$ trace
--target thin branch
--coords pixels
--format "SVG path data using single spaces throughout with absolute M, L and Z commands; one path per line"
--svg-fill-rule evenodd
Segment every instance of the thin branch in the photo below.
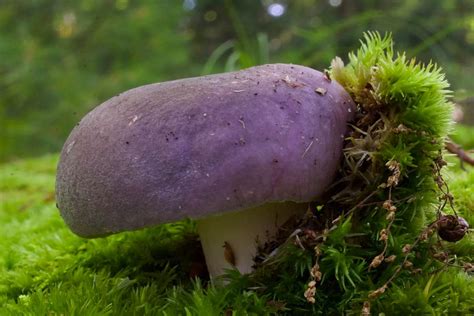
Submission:
M 452 140 L 448 139 L 445 143 L 445 147 L 449 152 L 457 155 L 461 162 L 461 168 L 464 169 L 463 164 L 464 162 L 472 166 L 474 166 L 474 158 L 470 157 L 462 148 L 461 146 L 453 142 Z

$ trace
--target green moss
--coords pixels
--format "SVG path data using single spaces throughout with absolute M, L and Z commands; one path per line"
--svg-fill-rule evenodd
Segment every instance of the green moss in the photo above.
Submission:
M 344 152 L 345 157 L 339 183 L 332 198 L 331 207 L 341 209 L 343 215 L 359 201 L 365 201 L 352 215 L 362 227 L 368 227 L 363 231 L 371 238 L 361 242 L 367 248 L 376 250 L 376 254 L 364 257 L 370 265 L 367 270 L 374 271 L 364 278 L 363 285 L 372 284 L 361 298 L 381 309 L 377 299 L 395 295 L 396 290 L 390 290 L 391 285 L 396 289 L 413 281 L 413 273 L 420 273 L 420 281 L 439 269 L 440 263 L 433 259 L 436 253 L 448 252 L 448 262 L 455 265 L 469 264 L 472 260 L 472 239 L 468 236 L 456 244 L 439 243 L 433 231 L 436 227 L 433 223 L 439 219 L 443 211 L 464 215 L 470 222 L 472 210 L 463 207 L 467 201 L 451 203 L 450 188 L 441 169 L 446 164 L 443 158 L 444 142 L 452 128 L 451 117 L 453 106 L 449 100 L 450 94 L 449 87 L 439 67 L 431 63 L 424 65 L 418 63 L 413 59 L 408 61 L 404 53 L 394 53 L 391 35 L 382 37 L 377 33 L 367 33 L 358 52 L 349 54 L 349 62 L 346 66 L 338 57 L 332 63 L 332 75 L 351 95 L 357 105 L 356 116 Z M 396 256 L 392 263 L 386 264 L 383 260 L 391 256 Z M 405 244 L 411 245 L 413 251 L 404 251 Z M 432 310 L 443 311 L 438 307 L 428 304 Z M 468 275 L 463 274 L 467 282 L 473 282 Z M 424 313 L 428 310 L 416 310 Z M 454 184 L 455 189 L 462 190 Z
M 382 310 L 387 315 L 397 315 L 401 314 L 408 315 L 461 315 L 472 314 L 474 311 L 474 289 L 472 281 L 466 283 L 466 277 L 464 273 L 456 269 L 449 269 L 412 280 L 406 280 L 392 289 L 385 298 L 377 302 L 375 306 L 378 310 Z
M 462 145 L 463 148 L 467 150 L 472 149 L 474 149 L 474 135 L 472 132 L 472 127 L 466 125 L 458 124 L 457 124 L 455 129 L 452 134 L 451 137 L 457 144 Z

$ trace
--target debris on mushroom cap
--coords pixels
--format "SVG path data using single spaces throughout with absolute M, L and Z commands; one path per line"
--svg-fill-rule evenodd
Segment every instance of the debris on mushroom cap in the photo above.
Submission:
M 328 81 L 322 73 L 302 66 L 282 64 L 274 64 L 250 68 L 242 71 L 147 85 L 125 92 L 105 102 L 86 115 L 71 133 L 64 146 L 58 168 L 56 190 L 58 205 L 64 219 L 74 232 L 82 236 L 92 237 L 145 227 L 186 218 L 202 218 L 209 215 L 251 207 L 270 202 L 288 201 L 303 202 L 312 200 L 320 195 L 331 182 L 338 166 L 347 121 L 352 117 L 354 104 L 343 88 L 335 81 Z M 325 90 L 324 95 L 315 95 L 314 86 Z
M 315 92 L 320 95 L 324 96 L 326 93 L 327 92 L 326 89 L 319 87 L 315 89 Z

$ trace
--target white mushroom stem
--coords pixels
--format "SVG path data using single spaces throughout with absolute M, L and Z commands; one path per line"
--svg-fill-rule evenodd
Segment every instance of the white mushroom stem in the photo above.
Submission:
M 222 275 L 226 269 L 237 268 L 242 274 L 251 273 L 257 248 L 257 243 L 262 244 L 270 238 L 274 237 L 279 227 L 289 219 L 292 215 L 302 215 L 307 209 L 308 203 L 283 202 L 285 203 L 271 203 L 218 216 L 214 216 L 199 220 L 198 219 L 197 226 L 209 273 L 212 278 Z M 235 266 L 229 260 L 233 254 Z M 229 247 L 223 247 L 226 243 Z

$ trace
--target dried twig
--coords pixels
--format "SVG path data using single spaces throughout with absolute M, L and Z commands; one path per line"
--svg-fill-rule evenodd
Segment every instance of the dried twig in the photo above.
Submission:
M 474 158 L 470 157 L 462 148 L 461 146 L 448 139 L 445 143 L 445 147 L 449 152 L 457 155 L 461 162 L 461 167 L 464 171 L 464 167 L 463 164 L 464 162 L 472 166 L 474 166 Z

